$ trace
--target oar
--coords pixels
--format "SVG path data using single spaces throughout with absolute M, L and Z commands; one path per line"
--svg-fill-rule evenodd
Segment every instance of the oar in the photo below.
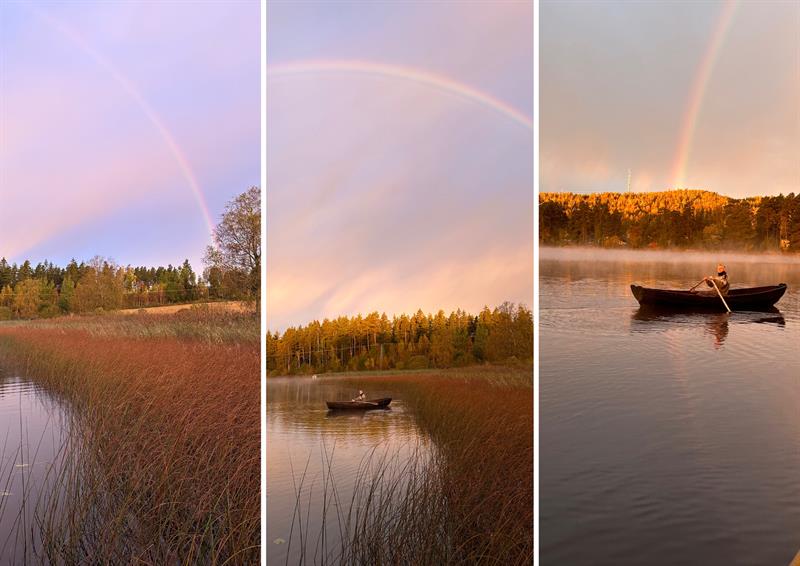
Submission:
M 689 288 L 689 292 L 691 292 L 704 282 L 705 282 L 705 278 L 704 280 L 702 280 L 697 284 L 690 289 Z
M 724 298 L 718 288 L 714 280 L 712 278 L 711 281 L 714 287 L 727 310 L 729 314 L 730 313 L 732 312 Z

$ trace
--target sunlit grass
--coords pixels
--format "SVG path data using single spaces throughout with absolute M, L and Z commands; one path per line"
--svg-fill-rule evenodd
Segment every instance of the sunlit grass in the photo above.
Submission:
M 94 337 L 104 337 L 123 336 L 133 338 L 170 338 L 193 339 L 216 343 L 257 343 L 260 338 L 260 326 L 258 318 L 251 313 L 215 310 L 203 305 L 193 305 L 173 314 L 153 314 L 145 311 L 135 314 L 110 313 L 97 315 L 73 315 L 56 318 L 27 321 L 10 321 L 0 322 L 0 331 L 4 328 L 24 328 L 49 329 L 62 331 L 71 330 L 83 331 Z

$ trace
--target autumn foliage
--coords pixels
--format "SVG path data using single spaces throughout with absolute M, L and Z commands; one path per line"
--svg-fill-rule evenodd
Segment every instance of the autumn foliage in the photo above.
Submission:
M 426 314 L 419 310 L 413 315 L 388 316 L 377 312 L 351 317 L 342 316 L 332 320 L 315 321 L 305 326 L 288 328 L 283 333 L 267 331 L 267 370 L 269 375 L 284 375 L 329 372 L 392 369 L 416 369 L 457 367 L 486 362 L 530 361 L 533 356 L 533 314 L 525 305 L 506 303 L 494 309 L 485 308 L 476 316 L 459 309 L 447 315 L 441 309 L 436 315 Z
M 648 193 L 541 193 L 539 197 L 540 243 L 552 245 L 594 245 L 608 247 L 629 247 L 686 248 L 779 251 L 800 252 L 800 195 L 795 195 L 734 199 L 713 192 L 696 190 L 674 190 Z

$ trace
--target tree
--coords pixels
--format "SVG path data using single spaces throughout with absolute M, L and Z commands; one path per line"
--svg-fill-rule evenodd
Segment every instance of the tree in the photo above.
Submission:
M 223 273 L 230 272 L 242 274 L 241 280 L 245 286 L 244 291 L 259 304 L 260 292 L 261 249 L 260 192 L 259 187 L 253 187 L 235 198 L 227 204 L 221 220 L 215 229 L 213 235 L 214 245 L 207 248 L 204 261 L 209 268 L 218 267 Z M 238 278 L 225 278 L 229 281 L 234 281 Z
M 59 296 L 58 305 L 64 313 L 72 310 L 72 302 L 75 289 L 75 284 L 68 274 L 64 278 L 62 282 Z
M 42 284 L 38 279 L 27 278 L 18 283 L 14 289 L 13 308 L 16 317 L 27 319 L 36 317 L 38 313 L 40 304 Z
M 71 303 L 77 311 L 87 312 L 98 309 L 113 310 L 122 308 L 124 293 L 124 270 L 116 267 L 113 262 L 97 257 L 90 261 L 91 265 L 85 269 L 83 274 L 76 286 Z

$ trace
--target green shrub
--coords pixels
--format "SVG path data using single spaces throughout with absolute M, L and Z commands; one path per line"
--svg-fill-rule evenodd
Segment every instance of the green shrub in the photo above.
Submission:
M 57 306 L 53 304 L 49 304 L 45 305 L 42 305 L 39 310 L 39 316 L 42 318 L 51 318 L 56 317 L 61 315 L 62 313 L 61 309 Z

